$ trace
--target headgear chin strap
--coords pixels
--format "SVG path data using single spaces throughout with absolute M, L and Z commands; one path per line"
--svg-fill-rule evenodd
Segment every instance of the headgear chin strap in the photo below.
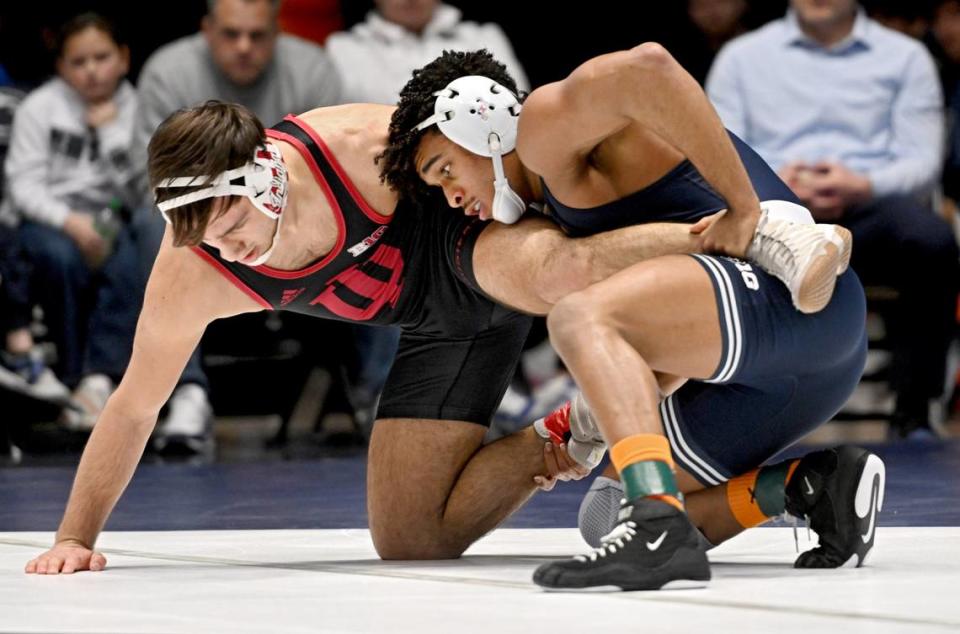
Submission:
M 508 224 L 516 222 L 525 210 L 526 204 L 511 188 L 503 170 L 502 155 L 513 151 L 516 145 L 518 118 L 521 106 L 516 97 L 511 91 L 494 80 L 481 76 L 463 76 L 449 83 L 445 89 L 434 93 L 436 97 L 434 114 L 415 126 L 418 131 L 435 124 L 446 137 L 458 145 L 475 154 L 492 158 L 495 176 L 494 185 L 495 190 L 492 213 L 495 220 Z
M 256 267 L 265 264 L 275 250 L 279 240 L 278 241 L 282 222 L 284 216 L 282 214 L 277 217 L 276 228 L 272 238 L 270 247 L 254 261 L 246 264 L 251 267 Z

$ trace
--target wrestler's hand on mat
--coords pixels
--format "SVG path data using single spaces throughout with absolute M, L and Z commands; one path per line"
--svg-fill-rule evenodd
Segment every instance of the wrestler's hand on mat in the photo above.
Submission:
M 544 444 L 544 460 L 547 474 L 533 477 L 535 483 L 542 491 L 551 491 L 558 480 L 567 481 L 581 479 L 590 473 L 590 469 L 579 464 L 568 454 L 565 444 L 555 445 L 551 441 Z
M 755 214 L 745 213 L 728 213 L 727 209 L 701 219 L 690 228 L 691 234 L 700 236 L 700 245 L 703 253 L 720 254 L 743 258 L 754 236 L 761 212 L 758 207 Z
M 87 570 L 94 571 L 104 570 L 106 563 L 106 558 L 100 553 L 93 550 L 78 542 L 70 540 L 65 540 L 55 544 L 52 548 L 26 564 L 25 572 L 29 574 L 70 574 L 77 571 Z

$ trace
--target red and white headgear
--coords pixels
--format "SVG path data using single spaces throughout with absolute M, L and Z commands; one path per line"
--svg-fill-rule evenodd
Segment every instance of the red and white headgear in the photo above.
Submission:
M 225 171 L 216 176 L 198 175 L 169 178 L 158 183 L 155 189 L 197 187 L 197 190 L 157 203 L 163 218 L 170 224 L 169 211 L 187 204 L 214 197 L 235 195 L 246 196 L 258 210 L 277 223 L 270 248 L 250 265 L 257 266 L 267 261 L 276 245 L 283 213 L 287 200 L 288 173 L 279 149 L 268 141 L 263 146 L 257 148 L 251 161 L 240 167 Z
M 416 130 L 422 130 L 436 124 L 441 133 L 456 144 L 475 154 L 492 158 L 495 176 L 494 185 L 495 190 L 492 213 L 494 219 L 509 224 L 516 222 L 527 207 L 522 199 L 511 189 L 503 170 L 502 155 L 515 150 L 519 114 L 522 107 L 516 96 L 507 88 L 492 79 L 481 76 L 463 76 L 449 83 L 443 90 L 435 92 L 436 99 L 433 114 L 416 126 Z

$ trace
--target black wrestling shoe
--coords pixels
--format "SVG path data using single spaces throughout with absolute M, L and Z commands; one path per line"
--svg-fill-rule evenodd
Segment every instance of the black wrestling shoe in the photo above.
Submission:
M 603 539 L 600 547 L 585 555 L 542 565 L 534 572 L 533 581 L 541 586 L 550 589 L 578 589 L 610 586 L 625 590 L 656 590 L 669 584 L 673 587 L 702 587 L 711 576 L 708 560 L 698 538 L 697 531 L 685 513 L 662 501 L 646 498 L 640 498 L 624 504 L 620 512 L 620 523 Z
M 873 546 L 875 538 L 876 518 L 882 507 L 885 483 L 885 465 L 878 456 L 862 448 L 844 446 L 812 453 L 802 458 L 786 488 L 786 512 L 799 518 L 806 518 L 809 526 L 819 537 L 819 546 L 801 554 L 794 564 L 796 568 L 834 568 L 850 564 L 862 566 Z

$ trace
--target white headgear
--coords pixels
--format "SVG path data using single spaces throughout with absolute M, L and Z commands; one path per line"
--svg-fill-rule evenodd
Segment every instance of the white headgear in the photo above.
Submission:
M 481 76 L 463 76 L 449 83 L 445 89 L 434 93 L 436 97 L 434 114 L 417 125 L 415 130 L 422 130 L 435 124 L 446 137 L 458 145 L 475 154 L 492 158 L 495 175 L 495 191 L 492 213 L 495 220 L 509 224 L 516 222 L 525 210 L 526 204 L 510 187 L 503 170 L 502 155 L 515 150 L 518 121 L 521 106 L 516 96 L 508 89 L 494 80 Z
M 155 189 L 166 188 L 201 187 L 195 191 L 160 202 L 157 206 L 165 220 L 170 224 L 169 210 L 194 202 L 213 197 L 235 195 L 246 196 L 258 210 L 277 223 L 270 248 L 249 265 L 257 266 L 266 262 L 276 246 L 283 212 L 287 201 L 288 174 L 279 149 L 268 141 L 262 147 L 257 148 L 251 161 L 240 167 L 228 170 L 216 176 L 196 175 L 166 179 L 157 184 Z

